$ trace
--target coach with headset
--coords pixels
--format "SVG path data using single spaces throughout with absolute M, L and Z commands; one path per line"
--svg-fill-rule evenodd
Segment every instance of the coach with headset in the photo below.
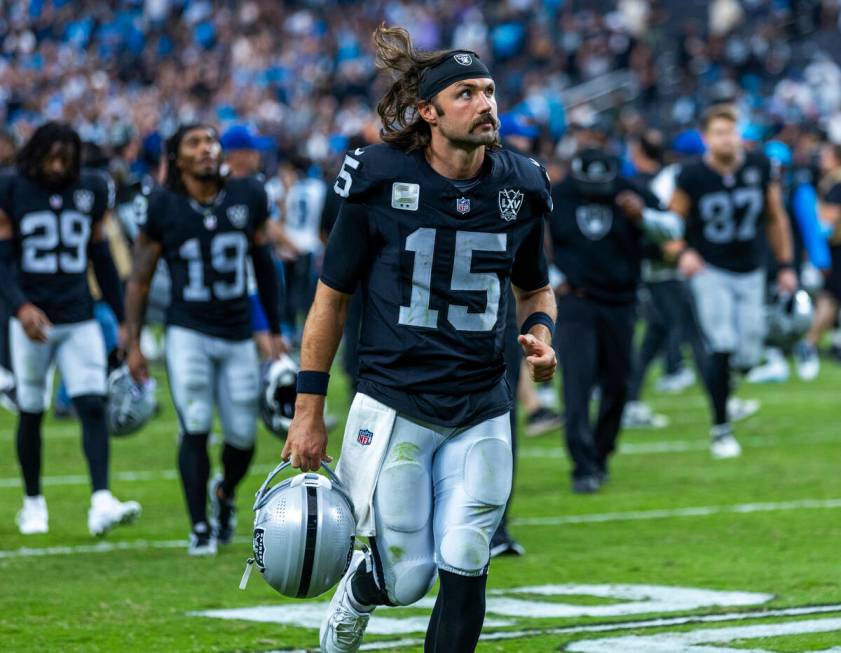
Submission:
M 602 149 L 583 149 L 572 158 L 568 176 L 551 191 L 554 207 L 549 226 L 554 263 L 560 274 L 554 282 L 558 303 L 556 347 L 563 374 L 566 443 L 573 462 L 572 490 L 582 494 L 597 492 L 607 479 L 607 461 L 615 446 L 626 398 L 631 366 L 631 348 L 641 261 L 648 248 L 656 248 L 656 243 L 682 232 L 682 222 L 677 216 L 662 210 L 656 197 L 648 191 L 619 176 L 619 160 Z M 601 390 L 601 400 L 595 426 L 590 423 L 590 399 L 596 386 Z

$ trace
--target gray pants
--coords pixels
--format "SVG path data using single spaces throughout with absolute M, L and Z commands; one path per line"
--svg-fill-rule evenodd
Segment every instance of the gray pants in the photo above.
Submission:
M 217 408 L 226 442 L 240 449 L 250 449 L 255 441 L 260 380 L 258 355 L 253 340 L 233 341 L 209 336 L 190 329 L 170 325 L 166 332 L 166 356 L 171 392 L 182 430 L 185 434 L 196 433 L 207 433 L 211 430 L 214 404 Z
M 373 541 L 381 579 L 391 601 L 399 605 L 408 605 L 422 598 L 434 582 L 439 569 L 462 575 L 477 576 L 485 573 L 489 558 L 489 542 L 501 519 L 511 489 L 512 471 L 509 415 L 505 414 L 466 429 L 446 428 L 420 422 L 397 414 L 386 455 L 378 479 L 374 496 L 374 516 L 377 534 Z
M 44 343 L 29 340 L 18 318 L 11 318 L 9 327 L 11 356 L 17 395 L 17 402 L 21 411 L 32 413 L 44 412 L 49 400 L 49 392 L 52 363 L 57 364 L 69 396 L 94 395 L 104 396 L 106 392 L 106 357 L 104 340 L 98 323 L 93 320 L 69 324 L 58 324 L 49 328 L 48 342 Z
M 764 303 L 765 293 L 765 272 L 761 269 L 746 273 L 737 273 L 708 265 L 689 281 L 695 300 L 698 322 L 708 347 L 714 353 L 728 353 L 732 355 L 731 366 L 738 369 L 747 369 L 757 364 L 761 356 L 766 327 Z

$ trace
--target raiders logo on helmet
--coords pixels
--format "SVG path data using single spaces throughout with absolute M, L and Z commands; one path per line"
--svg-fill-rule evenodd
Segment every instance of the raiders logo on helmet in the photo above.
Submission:
M 602 204 L 587 204 L 576 207 L 576 220 L 580 230 L 584 236 L 591 240 L 600 240 L 608 234 L 613 224 L 613 212 L 612 207 Z

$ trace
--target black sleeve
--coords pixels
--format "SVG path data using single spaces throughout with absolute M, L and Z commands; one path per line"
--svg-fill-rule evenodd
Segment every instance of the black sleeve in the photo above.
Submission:
M 162 242 L 163 238 L 163 225 L 165 218 L 165 191 L 158 189 L 153 189 L 149 195 L 140 195 L 136 201 L 136 218 L 139 230 L 152 240 L 158 242 Z
M 253 247 L 251 254 L 258 294 L 262 306 L 265 312 L 270 332 L 274 334 L 280 334 L 280 284 L 269 244 Z
M 91 184 L 94 194 L 94 202 L 91 214 L 94 222 L 102 220 L 108 211 L 114 209 L 115 195 L 115 188 L 113 182 L 107 173 L 97 171 L 91 174 Z
M 253 183 L 253 187 L 256 198 L 254 204 L 254 210 L 251 217 L 252 221 L 252 227 L 256 230 L 260 229 L 269 218 L 270 212 L 269 198 L 262 181 L 255 179 Z
M 841 204 L 841 183 L 837 183 L 831 187 L 823 201 L 828 204 Z
M 692 191 L 692 172 L 690 166 L 682 166 L 675 180 L 675 188 L 681 190 L 686 193 L 691 195 Z
M 543 219 L 535 219 L 531 229 L 515 255 L 511 276 L 511 282 L 520 289 L 527 291 L 536 290 L 545 286 L 549 283 L 548 272 L 543 246 L 545 228 Z
M 5 280 L 0 286 L 0 299 L 6 306 L 12 315 L 16 315 L 21 306 L 29 302 L 24 294 L 19 284 L 17 274 L 14 263 L 14 249 L 12 240 L 0 240 L 0 275 Z
M 108 240 L 103 240 L 91 244 L 89 248 L 89 257 L 94 269 L 94 273 L 104 299 L 114 313 L 118 323 L 123 323 L 125 319 L 122 288 L 118 273 L 112 258 Z
M 321 234 L 324 238 L 328 237 L 335 225 L 341 205 L 341 198 L 334 192 L 327 192 L 322 210 L 320 225 Z
M 325 250 L 321 281 L 333 289 L 346 294 L 352 294 L 368 268 L 373 256 L 373 241 L 366 204 L 344 202 L 340 210 Z

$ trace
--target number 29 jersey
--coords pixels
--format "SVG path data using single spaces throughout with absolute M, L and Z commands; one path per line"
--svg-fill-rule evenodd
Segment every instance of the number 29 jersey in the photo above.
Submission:
M 684 165 L 676 181 L 676 187 L 689 195 L 691 207 L 686 226 L 686 241 L 711 265 L 738 273 L 751 272 L 764 264 L 764 235 L 760 232 L 764 224 L 767 205 L 766 198 L 769 184 L 778 180 L 778 173 L 767 157 L 760 153 L 747 153 L 742 164 L 732 175 L 724 176 L 711 168 L 703 160 Z
M 244 340 L 252 337 L 251 310 L 247 294 L 247 260 L 254 234 L 268 218 L 268 202 L 262 183 L 256 178 L 227 179 L 212 205 L 203 205 L 186 195 L 163 188 L 154 188 L 149 194 L 145 213 L 139 210 L 140 229 L 146 236 L 162 245 L 162 254 L 171 275 L 171 301 L 167 309 L 166 322 L 212 336 L 230 340 Z
M 105 175 L 95 171 L 83 170 L 77 181 L 60 190 L 50 190 L 22 174 L 12 172 L 0 176 L 0 207 L 10 219 L 14 234 L 15 253 L 18 258 L 18 271 L 21 288 L 28 300 L 41 309 L 54 324 L 69 324 L 93 319 L 93 302 L 87 281 L 88 253 L 91 234 L 95 223 L 101 221 L 113 203 L 113 188 Z
M 386 143 L 350 151 L 345 160 L 334 189 L 345 200 L 327 246 L 321 281 L 342 293 L 352 293 L 360 281 L 363 294 L 363 318 L 360 338 L 358 390 L 410 416 L 444 426 L 468 426 L 505 412 L 510 409 L 511 393 L 502 379 L 505 368 L 503 357 L 505 325 L 511 283 L 524 290 L 536 290 L 549 282 L 542 248 L 545 218 L 552 210 L 546 171 L 535 161 L 505 150 L 487 151 L 482 171 L 472 187 L 443 178 L 430 167 L 422 151 L 404 152 Z

